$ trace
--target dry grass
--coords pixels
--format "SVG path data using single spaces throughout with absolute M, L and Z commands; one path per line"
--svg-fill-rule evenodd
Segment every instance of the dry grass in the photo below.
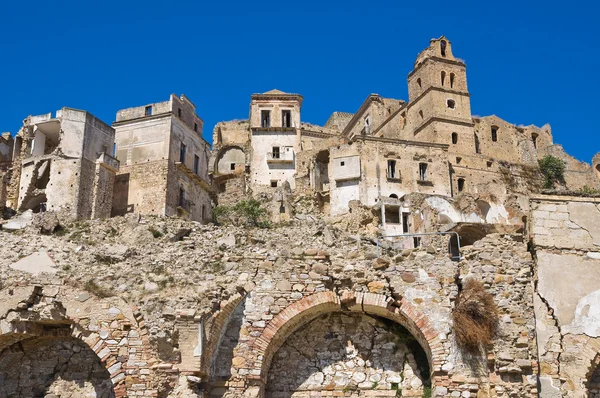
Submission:
M 491 343 L 497 331 L 498 321 L 498 310 L 492 295 L 487 291 L 481 282 L 473 279 L 467 279 L 457 300 L 453 314 L 454 332 L 458 343 L 461 348 L 471 352 L 477 352 Z

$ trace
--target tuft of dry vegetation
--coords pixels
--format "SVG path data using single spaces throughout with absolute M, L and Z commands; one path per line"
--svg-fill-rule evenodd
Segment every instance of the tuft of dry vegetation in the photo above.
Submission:
M 498 310 L 492 295 L 486 290 L 482 282 L 472 279 L 466 279 L 461 292 L 457 299 L 453 314 L 454 333 L 459 346 L 469 352 L 478 352 L 490 344 L 496 334 L 498 325 Z

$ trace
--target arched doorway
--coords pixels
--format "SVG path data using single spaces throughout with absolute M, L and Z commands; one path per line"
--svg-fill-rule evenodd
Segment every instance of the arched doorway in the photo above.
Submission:
M 95 352 L 86 344 L 82 341 L 71 337 L 34 337 L 19 341 L 0 352 L 0 396 L 7 397 L 39 397 L 54 396 L 64 398 L 88 397 L 109 398 L 115 397 L 115 393 L 109 372 Z
M 406 396 L 423 396 L 425 390 L 430 390 L 431 385 L 429 364 L 424 350 L 406 328 L 391 320 L 363 313 L 343 312 L 332 312 L 321 316 L 313 320 L 288 337 L 285 342 L 275 354 L 269 371 L 265 391 L 265 398 L 287 398 L 312 392 L 327 391 L 341 394 L 351 392 L 352 397 L 372 396 L 378 393 L 387 395 L 395 391 Z

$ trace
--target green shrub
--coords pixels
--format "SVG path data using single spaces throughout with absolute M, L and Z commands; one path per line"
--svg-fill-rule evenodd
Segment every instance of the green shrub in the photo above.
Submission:
M 565 169 L 565 163 L 560 159 L 556 157 L 549 155 L 545 155 L 539 162 L 540 169 L 544 177 L 544 188 L 549 189 L 554 189 L 557 183 L 564 185 L 565 183 L 564 175 Z
M 226 205 L 217 206 L 213 212 L 217 222 L 221 224 L 232 224 L 238 226 L 244 225 L 254 227 L 266 228 L 271 225 L 267 219 L 267 210 L 263 207 L 259 201 L 252 199 L 247 200 L 242 200 L 231 206 L 224 206 Z

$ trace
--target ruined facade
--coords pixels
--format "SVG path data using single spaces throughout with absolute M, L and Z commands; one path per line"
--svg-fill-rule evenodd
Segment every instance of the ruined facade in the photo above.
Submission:
M 196 221 L 212 220 L 211 186 L 208 177 L 208 160 L 210 156 L 210 146 L 202 137 L 203 121 L 196 115 L 195 106 L 187 97 L 171 95 L 168 101 L 118 111 L 116 121 L 113 125 L 116 131 L 116 156 L 122 164 L 115 186 L 115 201 L 113 207 L 113 215 L 120 215 L 131 212 L 172 216 L 176 215 Z
M 267 187 L 273 192 L 286 181 L 294 191 L 318 196 L 324 214 L 336 215 L 348 213 L 350 201 L 356 200 L 367 206 L 376 206 L 381 209 L 381 222 L 386 235 L 438 230 L 441 225 L 469 222 L 523 226 L 523 218 L 528 215 L 528 195 L 541 189 L 538 160 L 547 155 L 557 156 L 566 163 L 565 179 L 569 190 L 600 189 L 598 158 L 591 166 L 568 156 L 560 145 L 553 144 L 550 126 L 515 126 L 495 116 L 478 117 L 471 114 L 465 62 L 453 56 L 451 43 L 444 37 L 430 41 L 430 46 L 418 55 L 414 68 L 408 75 L 409 101 L 370 95 L 355 113 L 334 112 L 323 127 L 300 122 L 300 111 L 303 98 L 297 94 L 288 94 L 275 90 L 252 96 L 249 121 L 222 122 L 216 126 L 213 134 L 214 150 L 211 167 L 219 188 L 219 196 L 226 202 L 233 192 L 264 192 Z M 432 210 L 439 215 L 437 222 L 417 226 L 422 216 L 410 209 L 409 196 L 415 193 L 438 198 L 430 201 Z M 235 154 L 235 161 L 227 163 Z
M 54 117 L 50 114 L 28 117 L 14 140 L 13 169 L 7 198 L 12 208 L 19 211 L 31 210 L 35 212 L 50 210 L 63 212 L 73 219 L 103 218 L 110 217 L 114 179 L 120 163 L 111 156 L 114 142 L 114 129 L 87 112 L 69 108 L 64 108 L 56 112 Z

